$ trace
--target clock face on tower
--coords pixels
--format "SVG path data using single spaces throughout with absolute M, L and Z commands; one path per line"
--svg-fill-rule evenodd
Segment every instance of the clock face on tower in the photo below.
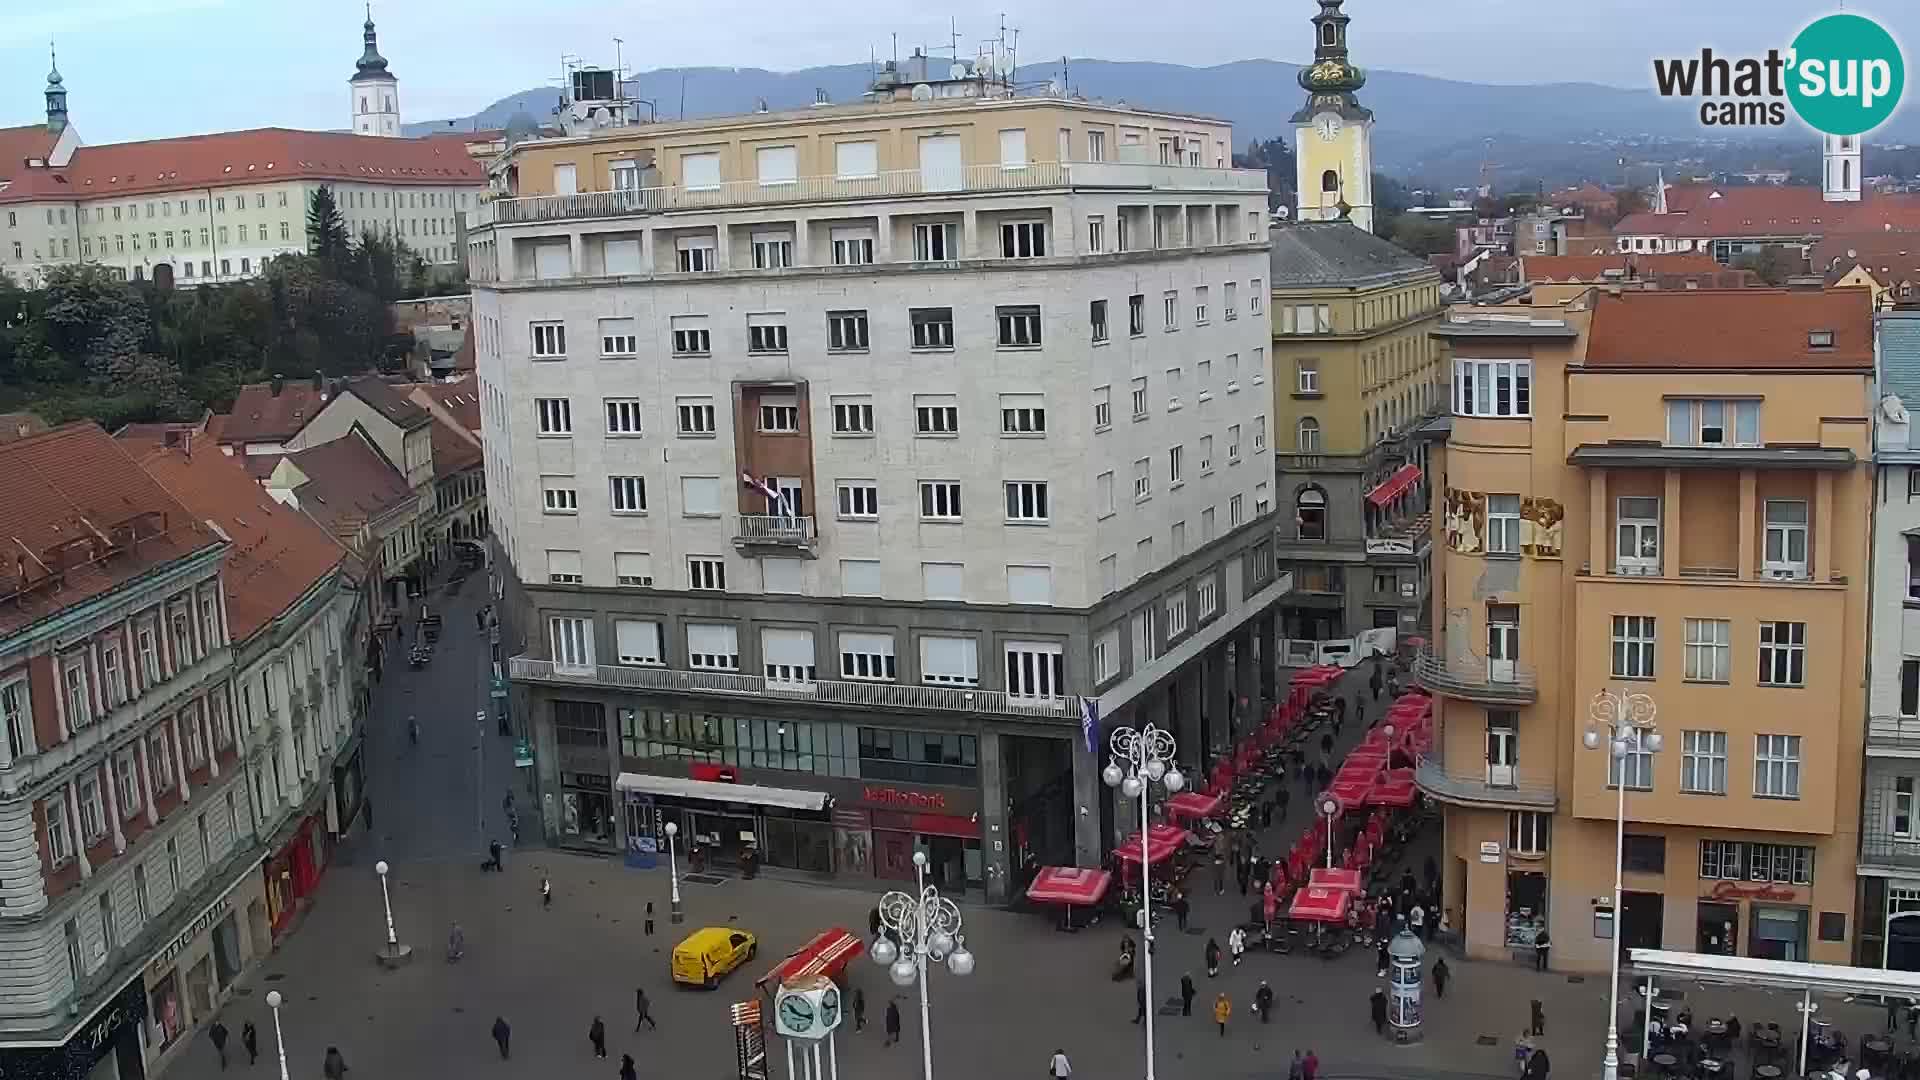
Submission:
M 1319 114 L 1315 117 L 1314 124 L 1317 134 L 1323 141 L 1330 142 L 1337 138 L 1342 128 L 1342 120 L 1338 114 L 1329 112 Z
M 819 1002 L 819 1013 L 822 1024 L 828 1027 L 833 1027 L 837 1022 L 840 1009 L 840 1000 L 838 990 L 830 987 L 821 994 Z
M 814 1004 L 804 996 L 797 994 L 791 994 L 781 998 L 778 1005 L 781 1027 L 795 1033 L 804 1032 L 811 1028 L 814 1022 Z

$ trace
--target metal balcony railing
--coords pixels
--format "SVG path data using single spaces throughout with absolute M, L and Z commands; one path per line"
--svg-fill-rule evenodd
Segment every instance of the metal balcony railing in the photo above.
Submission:
M 1532 668 L 1515 662 L 1498 662 L 1474 655 L 1450 656 L 1430 648 L 1421 650 L 1415 665 L 1415 677 L 1425 686 L 1440 693 L 1472 700 L 1499 703 L 1529 703 L 1537 699 L 1538 690 L 1536 674 Z
M 815 521 L 811 515 L 740 515 L 734 543 L 741 545 L 811 546 L 816 540 Z
M 990 164 L 931 170 L 914 169 L 892 170 L 858 178 L 829 175 L 798 177 L 786 181 L 734 180 L 706 186 L 667 186 L 498 199 L 478 205 L 472 216 L 472 228 L 608 218 L 677 211 L 829 201 L 857 201 L 905 197 L 1077 187 L 1265 192 L 1267 179 L 1262 171 L 1121 162 L 1058 163 L 1031 162 L 1020 165 Z
M 576 669 L 556 665 L 552 660 L 516 656 L 509 661 L 509 676 L 517 681 L 559 685 L 599 685 L 607 688 L 736 697 L 759 697 L 912 712 L 942 712 L 1070 720 L 1077 723 L 1082 717 L 1079 696 L 1025 697 L 994 690 L 921 686 L 912 684 L 821 680 L 809 683 L 770 680 L 752 675 L 620 665 L 600 665 Z
M 1920 840 L 1896 838 L 1883 831 L 1870 830 L 1863 833 L 1858 861 L 1860 869 L 1887 869 L 1920 870 Z
M 1552 780 L 1542 780 L 1515 768 L 1489 766 L 1484 760 L 1454 768 L 1448 768 L 1438 747 L 1416 761 L 1415 782 L 1420 789 L 1437 800 L 1458 805 L 1550 810 L 1556 806 L 1557 797 Z

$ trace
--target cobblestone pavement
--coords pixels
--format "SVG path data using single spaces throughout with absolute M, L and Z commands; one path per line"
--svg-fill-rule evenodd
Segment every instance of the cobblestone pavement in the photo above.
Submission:
M 485 694 L 484 665 L 476 643 L 462 676 L 457 643 L 472 634 L 473 592 L 463 611 L 447 610 L 448 646 L 423 679 L 403 669 L 389 676 L 376 710 L 392 710 L 408 691 L 439 709 L 418 750 L 378 711 L 369 736 L 379 825 L 373 841 L 330 870 L 303 925 L 247 980 L 222 1017 L 234 1033 L 249 1019 L 261 1030 L 262 1061 L 228 1070 L 270 1078 L 274 1071 L 273 1028 L 263 996 L 280 989 L 291 1076 L 318 1078 L 327 1046 L 340 1046 L 357 1079 L 478 1076 L 509 1080 L 616 1075 L 621 1053 L 633 1053 L 642 1076 L 721 1080 L 735 1075 L 727 1005 L 753 996 L 752 980 L 820 929 L 838 925 L 863 933 L 878 891 L 771 879 L 683 885 L 688 923 L 676 928 L 667 921 L 668 875 L 587 856 L 523 849 L 500 875 L 478 871 L 482 812 L 498 816 L 507 741 L 472 731 L 472 711 Z M 1455 975 L 1445 1000 L 1428 1000 L 1425 1041 L 1402 1048 L 1375 1038 L 1367 1017 L 1374 959 L 1357 951 L 1337 960 L 1257 954 L 1209 981 L 1201 956 L 1209 934 L 1221 937 L 1245 904 L 1230 880 L 1226 897 L 1197 889 L 1191 934 L 1162 924 L 1156 961 L 1158 1076 L 1168 1080 L 1284 1076 L 1292 1050 L 1314 1048 L 1328 1077 L 1456 1079 L 1513 1074 L 1512 1044 L 1535 997 L 1546 1003 L 1548 1051 L 1560 1075 L 1596 1075 L 1605 1025 L 1606 979 L 1534 973 L 1519 966 L 1448 959 Z M 1079 1077 L 1141 1077 L 1143 1049 L 1132 984 L 1109 980 L 1120 931 L 1111 921 L 1077 934 L 1056 933 L 1048 915 L 969 906 L 963 910 L 979 970 L 967 979 L 936 970 L 931 985 L 935 1072 L 966 1077 L 1039 1077 L 1055 1047 L 1066 1049 Z M 895 990 L 877 966 L 856 960 L 853 981 L 867 993 L 869 1029 L 838 1037 L 840 1071 L 849 1078 L 914 1077 L 920 1065 L 917 995 Z M 759 958 L 713 994 L 676 990 L 667 977 L 667 955 L 680 934 L 702 925 L 738 925 L 760 935 Z M 1734 1009 L 1745 1021 L 1796 1019 L 1790 995 L 1700 989 L 1691 995 L 1703 1017 Z M 379 886 L 368 867 L 376 856 L 392 861 L 393 908 L 400 937 L 419 949 L 413 966 L 385 973 L 373 962 L 384 928 Z M 203 1032 L 169 1071 L 169 1079 L 210 1080 L 221 1072 Z M 1880 1010 L 1831 1005 L 1823 1012 L 1852 1034 L 1881 1028 Z M 660 1029 L 632 1033 L 634 987 L 648 989 Z M 904 1024 L 904 1044 L 885 1048 L 880 1029 L 888 997 L 898 1000 Z M 1262 978 L 1279 995 L 1275 1020 L 1261 1025 L 1248 1008 Z M 455 919 L 467 930 L 468 956 L 457 966 L 443 961 L 443 942 Z M 1298 792 L 1290 825 L 1276 823 L 1264 846 L 1273 852 L 1308 821 Z M 585 1034 L 596 1013 L 608 1021 L 610 1058 L 596 1061 Z M 1178 1015 L 1180 973 L 1194 972 L 1202 993 L 1191 1018 Z M 513 1058 L 502 1062 L 487 1032 L 497 1015 L 513 1025 Z M 1210 1023 L 1213 994 L 1228 992 L 1235 1010 L 1225 1038 Z M 543 875 L 554 882 L 554 906 L 542 911 L 537 893 Z M 657 911 L 656 934 L 646 935 L 643 911 L 650 900 Z M 1361 724 L 1348 724 L 1343 744 L 1357 740 Z

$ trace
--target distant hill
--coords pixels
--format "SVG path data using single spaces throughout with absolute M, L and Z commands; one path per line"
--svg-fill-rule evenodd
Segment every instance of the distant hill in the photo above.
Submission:
M 1500 140 L 1605 143 L 1645 136 L 1699 139 L 1704 133 L 1688 106 L 1662 101 L 1649 92 L 1581 83 L 1496 86 L 1379 70 L 1371 71 L 1360 99 L 1376 113 L 1375 155 L 1380 169 L 1403 174 L 1436 158 L 1471 152 L 1461 145 L 1494 138 L 1497 158 Z M 1066 62 L 1066 85 L 1084 97 L 1207 114 L 1232 121 L 1239 143 L 1291 133 L 1288 118 L 1304 96 L 1295 80 L 1299 65 L 1269 60 L 1250 60 L 1200 68 L 1173 64 L 1079 59 Z M 661 118 L 708 116 L 750 112 L 762 102 L 775 109 L 807 105 L 821 89 L 835 102 L 856 101 L 867 87 L 871 69 L 864 63 L 779 72 L 755 68 L 668 68 L 639 73 L 628 84 L 632 96 L 653 101 Z M 544 121 L 557 103 L 557 90 L 544 88 L 514 93 L 471 117 L 408 125 L 408 133 L 502 127 L 518 111 Z M 1062 77 L 1061 62 L 1020 68 L 1018 82 L 1039 84 Z M 1907 110 L 1894 124 L 1920 138 L 1920 110 Z

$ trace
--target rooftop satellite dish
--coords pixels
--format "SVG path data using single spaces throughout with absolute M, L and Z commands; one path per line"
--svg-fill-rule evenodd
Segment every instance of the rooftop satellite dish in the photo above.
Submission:
M 949 73 L 949 78 L 955 80 L 961 80 L 967 78 L 969 74 L 967 67 L 963 63 L 955 62 L 950 66 Z
M 931 101 L 934 95 L 931 87 L 925 83 L 918 83 L 912 89 L 910 98 L 914 101 Z

